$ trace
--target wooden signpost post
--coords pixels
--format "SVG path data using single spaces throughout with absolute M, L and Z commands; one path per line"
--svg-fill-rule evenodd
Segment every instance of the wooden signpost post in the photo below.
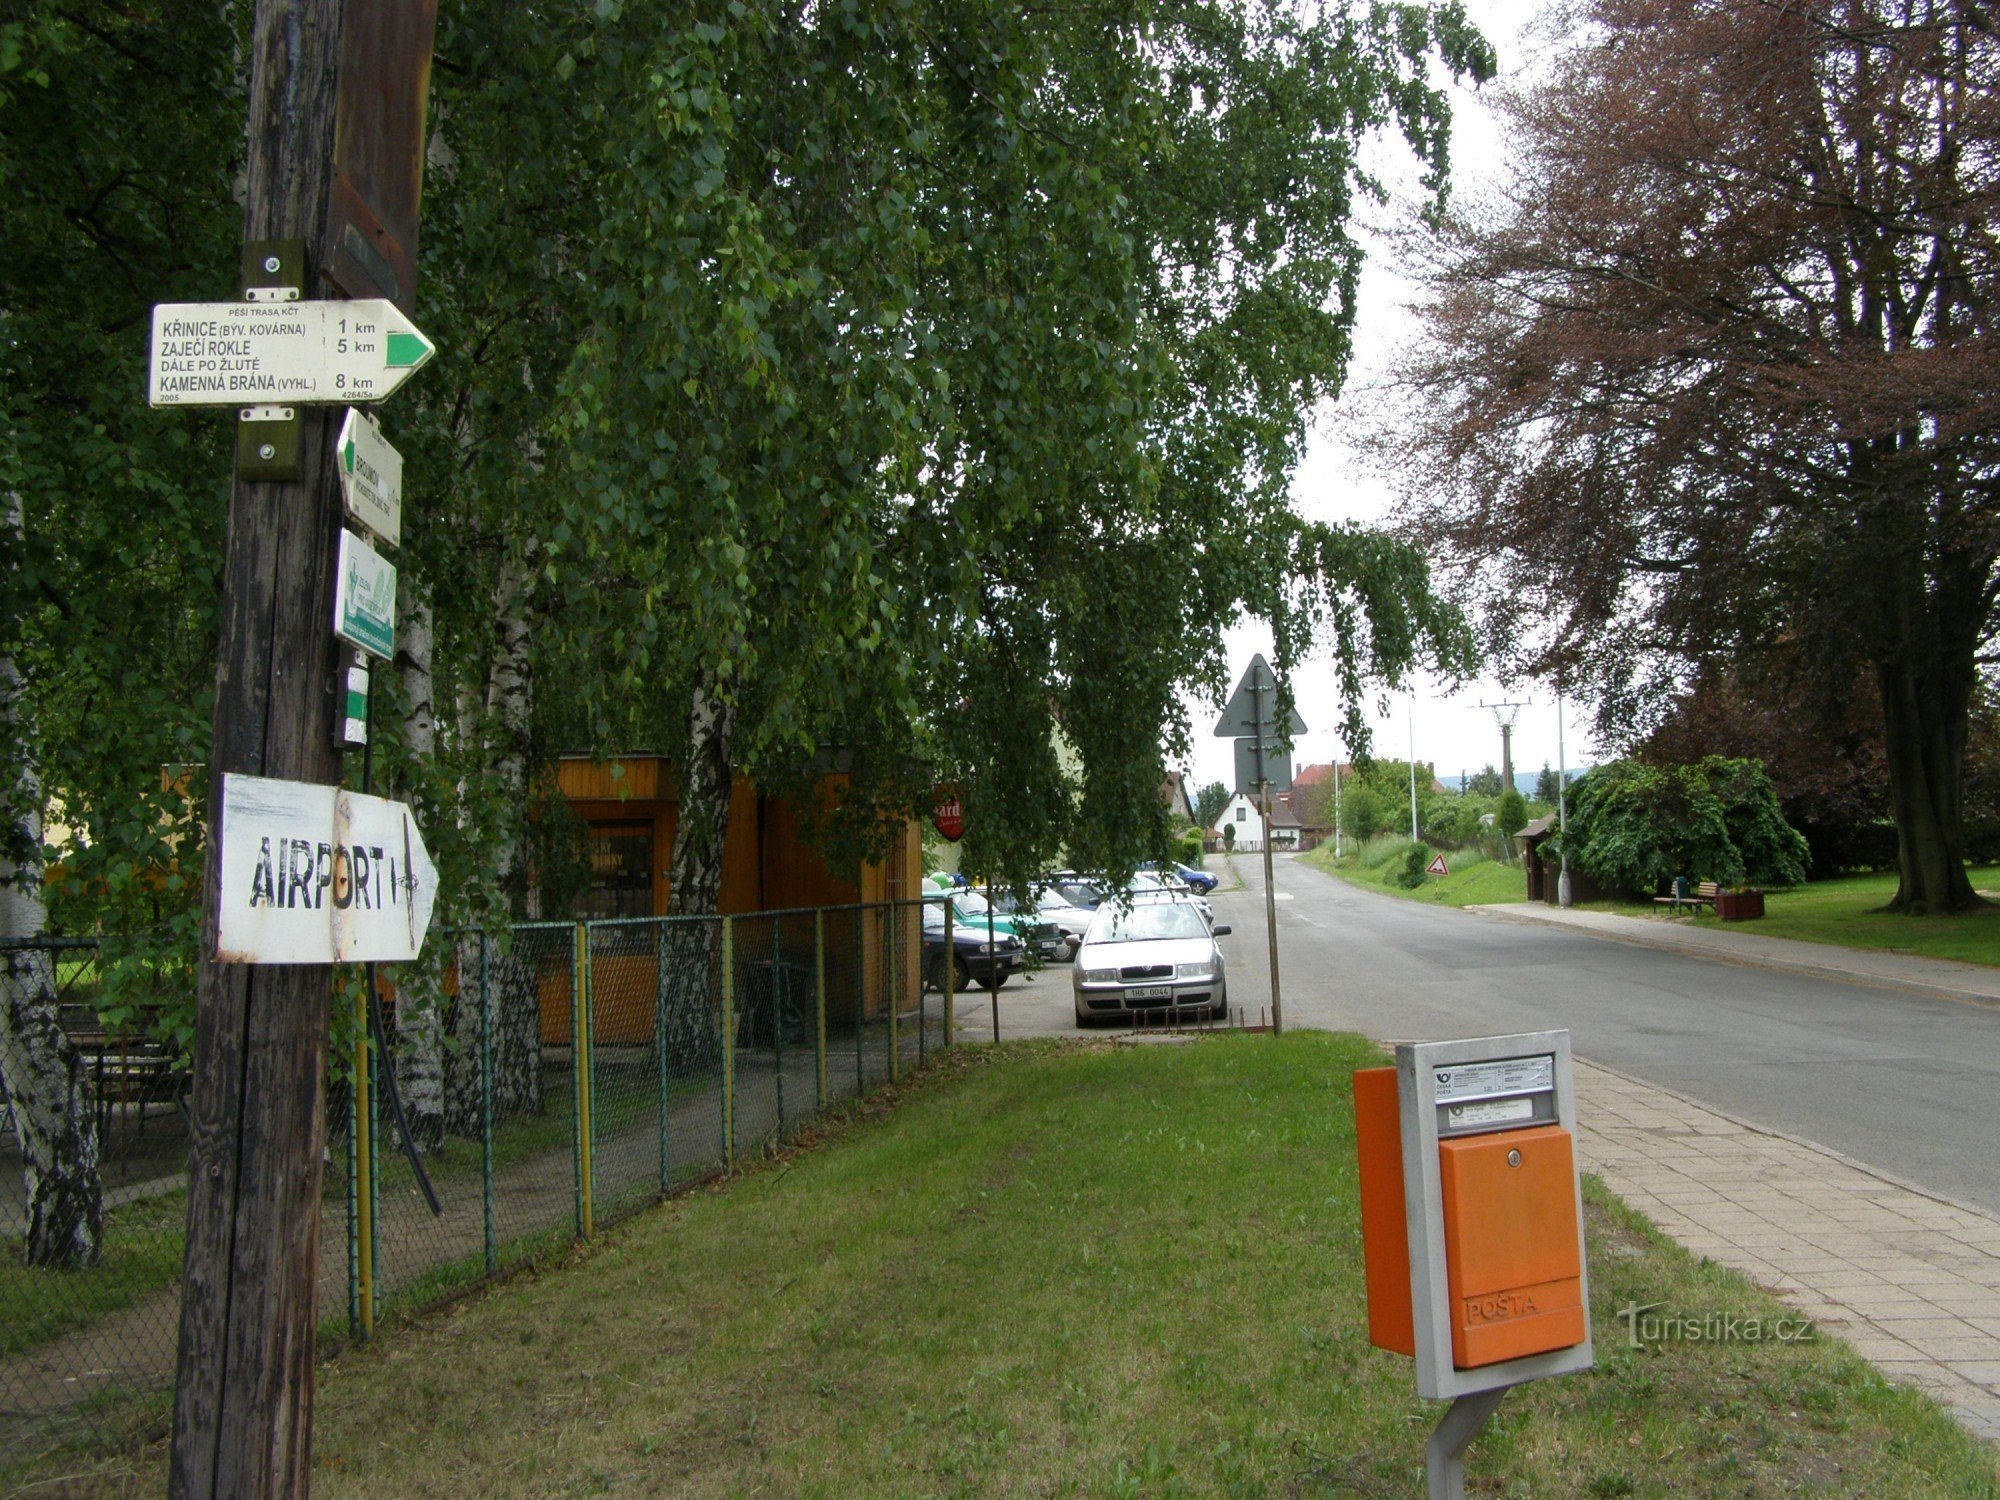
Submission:
M 223 572 L 209 807 L 221 824 L 231 777 L 279 781 L 331 799 L 341 770 L 334 721 L 348 706 L 331 619 L 343 512 L 335 449 L 342 408 L 307 403 L 342 399 L 351 358 L 373 401 L 428 356 L 428 340 L 410 344 L 415 222 L 435 0 L 256 0 L 250 41 L 243 278 L 245 314 L 230 305 L 229 324 L 294 328 L 284 335 L 217 331 L 215 343 L 250 343 L 247 350 L 193 349 L 206 310 L 196 307 L 172 357 L 156 346 L 154 396 L 224 396 L 241 418 Z M 303 1495 L 309 1489 L 325 1106 L 333 970 L 326 962 L 225 962 L 219 913 L 228 846 L 210 849 L 190 1097 L 189 1199 L 169 1485 L 173 1496 Z M 344 351 L 328 292 L 383 300 L 348 315 L 381 329 L 378 349 Z M 264 359 L 258 342 L 316 344 L 320 357 L 272 353 L 269 369 L 232 362 Z

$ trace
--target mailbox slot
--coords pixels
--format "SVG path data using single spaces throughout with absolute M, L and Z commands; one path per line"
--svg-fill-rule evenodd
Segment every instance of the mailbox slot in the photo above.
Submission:
M 1556 1125 L 1448 1139 L 1438 1144 L 1453 1363 L 1463 1370 L 1579 1345 L 1586 1334 L 1575 1209 L 1575 1168 L 1570 1133 Z

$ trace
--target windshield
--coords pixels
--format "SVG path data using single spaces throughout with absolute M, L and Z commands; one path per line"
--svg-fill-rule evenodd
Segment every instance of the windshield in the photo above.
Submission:
M 1135 905 L 1127 912 L 1113 906 L 1100 907 L 1086 940 L 1091 943 L 1140 941 L 1162 939 L 1209 937 L 1208 929 L 1194 908 L 1178 902 L 1156 901 Z
M 958 915 L 962 917 L 973 916 L 984 916 L 988 910 L 988 901 L 976 892 L 962 892 L 956 897 L 955 904 Z

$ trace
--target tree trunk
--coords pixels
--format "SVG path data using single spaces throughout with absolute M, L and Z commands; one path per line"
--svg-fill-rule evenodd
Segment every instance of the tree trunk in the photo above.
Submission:
M 688 713 L 684 770 L 680 781 L 668 907 L 670 916 L 712 917 L 718 909 L 732 786 L 731 746 L 737 711 L 733 687 L 705 670 L 696 682 Z M 709 921 L 670 924 L 665 940 L 666 1000 L 663 1022 L 670 1064 L 678 1070 L 696 1070 L 712 1065 L 719 1045 L 719 923 Z
M 1893 661 L 1876 666 L 1884 717 L 1885 757 L 1889 773 L 1891 804 L 1898 840 L 1899 887 L 1888 909 L 1914 915 L 1965 910 L 1982 904 L 1967 877 L 1962 822 L 1963 767 L 1971 696 L 1945 680 L 1955 673 Z
M 59 1023 L 53 956 L 48 950 L 7 950 L 0 980 L 0 1099 L 10 1108 L 22 1154 L 27 1223 L 24 1251 L 28 1265 L 78 1269 L 97 1262 L 101 1240 L 102 1187 L 89 1073 Z M 0 744 L 11 746 L 15 757 L 7 782 L 5 827 L 0 827 L 0 939 L 33 939 L 43 931 L 41 787 L 21 704 L 24 687 L 11 653 L 0 651 Z M 23 520 L 18 497 L 9 494 L 3 537 L 19 539 Z
M 405 967 L 398 977 L 396 1013 L 397 1047 L 394 1066 L 412 1142 L 421 1153 L 434 1154 L 442 1148 L 446 1127 L 443 1072 L 443 1049 L 446 1002 L 439 980 L 441 961 L 435 946 L 425 960 Z M 405 702 L 403 739 L 409 762 L 428 771 L 434 764 L 436 741 L 432 663 L 432 613 L 429 600 L 413 587 L 401 593 L 395 663 Z
M 495 649 L 485 708 L 499 740 L 492 770 L 503 791 L 507 820 L 499 831 L 494 865 L 503 903 L 517 896 L 528 919 L 538 916 L 539 903 L 527 865 L 525 817 L 531 728 L 532 686 L 528 611 L 531 559 L 511 557 L 504 563 L 494 594 Z M 541 1110 L 540 1017 L 534 958 L 517 944 L 503 953 L 497 944 L 489 945 L 493 1111 L 496 1119 Z M 446 1057 L 448 1108 L 455 1119 L 478 1108 L 479 1019 L 476 988 L 468 991 L 462 982 L 460 1002 L 452 1011 L 451 1046 Z

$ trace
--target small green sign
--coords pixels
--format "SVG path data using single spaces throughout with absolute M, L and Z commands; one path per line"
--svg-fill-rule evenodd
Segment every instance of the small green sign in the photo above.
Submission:
M 396 569 L 356 535 L 342 529 L 339 548 L 334 623 L 335 635 L 378 659 L 388 660 L 393 654 L 396 581 Z

